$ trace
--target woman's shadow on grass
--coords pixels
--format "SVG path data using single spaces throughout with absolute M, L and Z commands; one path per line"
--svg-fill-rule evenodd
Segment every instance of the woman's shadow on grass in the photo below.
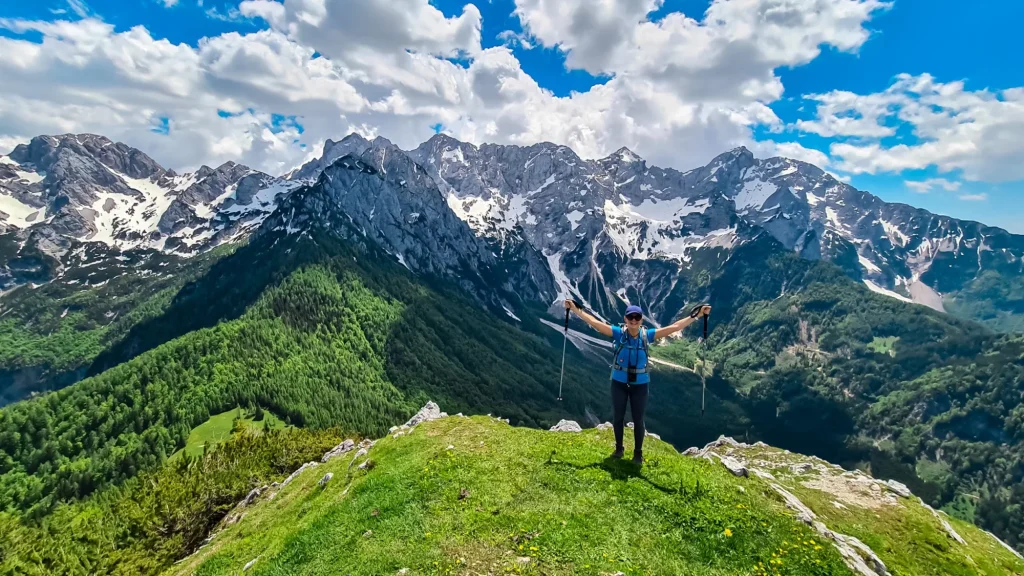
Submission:
M 630 461 L 609 456 L 600 461 L 584 465 L 576 464 L 556 459 L 554 450 L 545 463 L 546 466 L 570 468 L 579 471 L 590 469 L 600 469 L 606 471 L 612 480 L 626 481 L 630 478 L 636 478 L 645 482 L 654 488 L 666 494 L 675 495 L 680 493 L 679 488 L 672 488 L 659 484 L 643 474 L 643 467 Z M 650 467 L 656 467 L 660 464 L 656 458 L 645 464 Z

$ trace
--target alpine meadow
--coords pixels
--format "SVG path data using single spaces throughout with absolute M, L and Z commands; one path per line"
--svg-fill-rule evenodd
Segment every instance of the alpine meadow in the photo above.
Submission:
M 167 0 L 152 2 L 52 0 L 0 8 L 0 330 L 0 575 L 380 575 L 1019 576 L 1024 574 L 1024 217 L 1024 90 L 1019 67 L 1005 65 L 1022 9 L 1002 0 L 985 7 L 986 33 L 971 8 L 945 0 L 912 6 L 907 0 L 494 1 L 435 0 Z

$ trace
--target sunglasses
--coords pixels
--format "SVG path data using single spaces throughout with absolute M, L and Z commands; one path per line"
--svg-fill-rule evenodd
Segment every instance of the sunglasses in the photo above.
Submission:
M 625 317 L 629 320 L 638 321 L 642 320 L 643 316 L 640 314 L 630 314 Z

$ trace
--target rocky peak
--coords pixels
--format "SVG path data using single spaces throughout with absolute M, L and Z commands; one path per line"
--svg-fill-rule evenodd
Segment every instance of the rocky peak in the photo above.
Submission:
M 32 139 L 28 145 L 18 145 L 10 155 L 11 159 L 23 164 L 29 164 L 42 172 L 50 172 L 55 164 L 62 161 L 65 167 L 70 163 L 81 163 L 82 159 L 90 160 L 133 178 L 157 178 L 163 175 L 166 171 L 145 153 L 121 143 L 115 143 L 105 137 L 92 134 L 66 134 L 57 136 L 39 136 Z M 70 157 L 78 157 L 77 161 L 67 159 Z
M 425 142 L 418 147 L 433 150 L 440 150 L 446 147 L 461 147 L 467 144 L 460 141 L 444 133 L 439 132 L 432 136 Z
M 377 136 L 370 143 L 373 147 L 394 148 L 396 147 L 391 141 L 386 138 L 382 136 Z
M 601 160 L 602 163 L 611 162 L 618 162 L 630 164 L 640 162 L 644 162 L 642 158 L 627 147 L 621 147 L 612 154 Z
M 455 215 L 430 173 L 408 155 L 386 141 L 379 141 L 358 155 L 346 154 L 324 169 L 316 183 L 299 193 L 290 195 L 261 229 L 260 234 L 276 232 L 301 233 L 314 229 L 321 230 L 361 243 L 370 240 L 413 272 L 437 276 L 457 283 L 481 301 L 500 306 L 507 305 L 510 298 L 501 279 L 506 274 L 485 242 L 476 236 L 466 223 Z M 537 290 L 528 286 L 517 286 L 525 298 L 535 297 Z
M 287 180 L 314 182 L 326 168 L 342 157 L 349 154 L 358 156 L 371 146 L 370 142 L 360 135 L 353 132 L 339 141 L 327 140 L 324 145 L 321 157 L 310 161 L 286 176 Z
M 8 156 L 13 160 L 21 164 L 26 164 L 37 165 L 41 163 L 42 159 L 52 153 L 58 142 L 56 138 L 49 136 L 38 136 L 30 140 L 29 144 L 18 144 Z

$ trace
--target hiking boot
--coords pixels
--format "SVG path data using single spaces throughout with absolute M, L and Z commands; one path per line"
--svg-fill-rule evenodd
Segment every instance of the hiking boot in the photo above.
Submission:
M 644 461 L 643 457 L 642 452 L 635 452 L 632 459 L 632 462 L 637 465 L 642 465 Z
M 624 449 L 620 447 L 619 447 L 615 449 L 615 450 L 611 455 L 610 457 L 614 459 L 620 459 L 623 457 L 624 453 Z

